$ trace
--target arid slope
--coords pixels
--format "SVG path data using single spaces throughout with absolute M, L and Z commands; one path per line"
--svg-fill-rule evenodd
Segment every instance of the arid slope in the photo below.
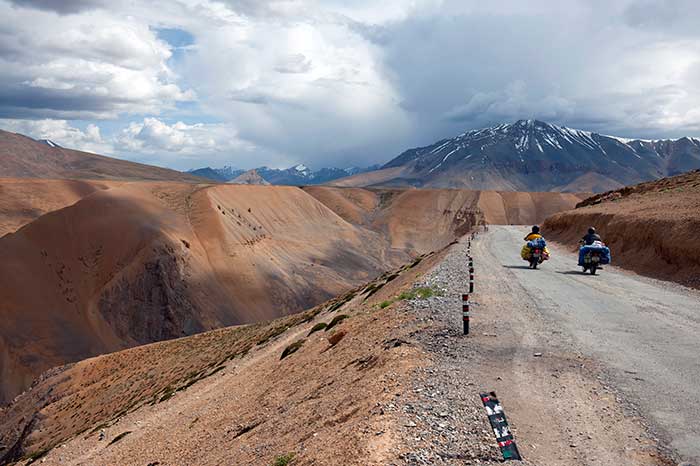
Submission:
M 585 195 L 566 193 L 537 193 L 502 191 L 476 191 L 449 189 L 407 189 L 334 187 L 313 186 L 303 188 L 350 223 L 365 225 L 388 234 L 394 247 L 404 248 L 409 247 L 419 238 L 423 241 L 435 241 L 435 244 L 421 244 L 422 248 L 431 249 L 447 240 L 443 233 L 464 232 L 464 225 L 484 220 L 491 224 L 518 224 L 539 223 L 552 214 L 573 208 Z
M 48 213 L 0 239 L 0 317 L 4 323 L 0 330 L 0 399 L 6 400 L 28 385 L 37 374 L 50 367 L 105 352 L 234 324 L 252 322 L 292 313 L 336 295 L 381 273 L 393 260 L 385 254 L 387 244 L 378 234 L 350 225 L 303 191 L 293 187 L 223 186 L 198 188 L 190 184 L 156 183 L 128 183 L 115 188 L 97 191 L 68 207 Z M 408 259 L 408 254 L 392 254 L 398 260 Z
M 39 373 L 54 366 L 121 349 L 236 324 L 256 322 L 294 313 L 329 299 L 417 255 L 442 248 L 485 219 L 491 223 L 530 223 L 554 211 L 570 208 L 576 200 L 573 195 L 481 192 L 460 190 L 366 189 L 323 187 L 306 188 L 244 185 L 204 185 L 164 182 L 24 180 L 0 180 L 0 189 L 9 194 L 2 200 L 4 236 L 0 238 L 0 319 L 0 402 L 6 402 L 29 385 Z
M 0 237 L 15 231 L 24 225 L 49 212 L 66 207 L 97 191 L 119 185 L 119 181 L 64 180 L 25 179 L 0 179 Z
M 390 426 L 397 418 L 385 416 L 378 403 L 389 403 L 410 369 L 422 361 L 418 351 L 406 342 L 409 328 L 402 325 L 407 318 L 391 309 L 379 308 L 378 303 L 397 294 L 437 261 L 437 255 L 427 255 L 349 293 L 310 310 L 270 322 L 216 330 L 189 337 L 152 344 L 85 360 L 47 372 L 35 385 L 6 408 L 0 408 L 0 464 L 26 457 L 36 457 L 72 437 L 70 450 L 61 448 L 46 457 L 47 463 L 128 464 L 154 463 L 221 464 L 271 464 L 276 456 L 294 452 L 301 464 L 321 464 L 325 458 L 341 458 L 345 464 L 384 464 L 383 460 L 395 439 Z M 310 329 L 320 323 L 328 324 L 341 316 L 349 316 L 329 331 L 322 329 L 309 336 Z M 297 352 L 281 360 L 281 354 L 288 345 L 302 339 L 306 341 Z M 132 432 L 117 443 L 109 444 L 122 432 Z M 106 440 L 98 441 L 100 428 L 106 430 Z M 387 430 L 387 434 L 375 440 L 374 432 Z M 168 440 L 162 441 L 164 431 Z
M 117 159 L 95 154 L 57 147 L 52 147 L 23 135 L 0 130 L 0 177 L 35 178 L 90 179 L 147 180 L 163 180 L 193 182 L 204 182 L 208 180 L 173 170 Z
M 612 250 L 614 264 L 648 275 L 677 281 L 690 286 L 700 287 L 700 246 L 698 233 L 700 229 L 700 171 L 696 170 L 685 174 L 633 186 L 595 196 L 584 201 L 574 210 L 559 213 L 548 218 L 544 225 L 548 237 L 573 245 L 583 236 L 589 226 L 595 226 Z
M 228 325 L 255 322 L 295 313 L 339 294 L 416 255 L 441 248 L 465 232 L 476 220 L 473 195 L 462 192 L 394 192 L 384 204 L 381 217 L 370 223 L 359 218 L 347 220 L 300 188 L 232 185 L 201 185 L 165 182 L 90 182 L 46 180 L 3 180 L 0 185 L 10 195 L 5 198 L 4 236 L 0 240 L 0 319 L 0 402 L 5 402 L 27 387 L 38 374 L 50 367 L 141 344 L 183 336 Z

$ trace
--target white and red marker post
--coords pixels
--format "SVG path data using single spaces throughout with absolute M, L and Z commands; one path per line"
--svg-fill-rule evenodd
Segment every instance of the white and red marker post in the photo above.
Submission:
M 469 335 L 470 313 L 470 307 L 469 294 L 462 294 L 462 298 L 463 306 L 462 304 L 463 316 L 463 329 L 464 335 Z
M 472 266 L 470 266 L 469 273 L 469 293 L 473 293 L 474 291 L 474 270 Z

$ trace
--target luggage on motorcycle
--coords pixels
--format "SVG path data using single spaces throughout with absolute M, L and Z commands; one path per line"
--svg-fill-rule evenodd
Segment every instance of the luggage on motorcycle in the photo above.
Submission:
M 543 260 L 548 260 L 550 257 L 550 253 L 547 247 L 544 247 L 543 250 Z
M 527 245 L 526 243 L 521 250 L 521 258 L 524 260 L 529 261 L 532 253 L 532 250 L 537 248 L 530 247 L 530 241 Z M 538 248 L 542 250 L 542 260 L 548 260 L 550 257 L 550 253 L 547 247 L 545 246 L 541 248 Z
M 529 260 L 531 252 L 531 248 L 527 245 L 529 244 L 525 244 L 521 250 L 521 258 L 524 260 Z
M 531 249 L 533 249 L 537 248 L 542 249 L 546 248 L 546 242 L 544 238 L 540 237 L 541 238 L 536 238 L 531 240 L 527 242 L 527 246 Z
M 590 260 L 587 263 L 586 258 L 590 258 L 593 253 L 598 253 L 599 257 L 599 265 L 605 265 L 611 263 L 611 256 L 610 249 L 601 242 L 595 242 L 600 244 L 586 245 L 582 246 L 579 250 L 579 255 L 578 266 L 585 266 L 589 264 Z

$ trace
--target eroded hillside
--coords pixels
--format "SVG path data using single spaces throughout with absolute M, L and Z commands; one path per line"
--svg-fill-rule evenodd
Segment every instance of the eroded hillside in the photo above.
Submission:
M 409 318 L 378 304 L 399 294 L 419 275 L 436 263 L 440 256 L 429 254 L 350 292 L 307 311 L 265 323 L 216 330 L 189 337 L 146 345 L 86 360 L 49 371 L 11 405 L 0 409 L 0 464 L 26 458 L 40 458 L 59 444 L 72 438 L 70 449 L 61 448 L 41 459 L 49 463 L 128 464 L 177 464 L 269 464 L 277 457 L 293 452 L 298 460 L 310 464 L 331 457 L 344 459 L 345 464 L 381 464 L 396 440 L 391 432 L 398 418 L 385 415 L 378 403 L 390 404 L 411 369 L 425 359 L 409 340 Z M 376 431 L 387 432 L 382 438 L 375 436 Z M 105 431 L 106 440 L 100 440 L 100 430 Z M 169 441 L 160 441 L 165 430 Z
M 460 210 L 473 208 L 468 195 L 461 201 L 468 203 L 404 223 L 393 221 L 391 241 L 383 229 L 366 224 L 349 222 L 301 189 L 290 187 L 215 185 L 157 182 L 83 182 L 27 180 L 13 180 L 3 183 L 5 192 L 14 193 L 4 198 L 6 235 L 0 239 L 0 316 L 4 323 L 0 331 L 0 400 L 7 401 L 30 384 L 39 373 L 51 367 L 99 354 L 230 325 L 255 322 L 297 312 L 337 295 L 418 254 L 444 246 L 466 231 L 475 217 L 458 218 Z
M 434 249 L 450 239 L 445 235 L 452 235 L 453 231 L 464 234 L 466 225 L 478 218 L 490 224 L 524 224 L 539 223 L 552 214 L 573 208 L 585 195 L 579 194 L 551 192 L 474 191 L 451 189 L 408 189 L 333 187 L 312 186 L 303 188 L 350 223 L 365 225 L 387 234 L 395 247 L 405 248 L 417 241 L 418 249 Z
M 327 187 L 306 188 L 233 185 L 202 185 L 166 182 L 80 182 L 53 180 L 4 180 L 0 185 L 7 195 L 3 200 L 5 237 L 0 238 L 0 317 L 4 323 L 0 330 L 0 401 L 7 401 L 27 387 L 42 370 L 107 352 L 236 324 L 251 323 L 294 313 L 338 295 L 418 255 L 444 247 L 484 220 L 493 223 L 533 222 L 554 211 L 570 208 L 577 199 L 573 195 L 547 194 L 491 193 L 459 190 L 347 189 Z

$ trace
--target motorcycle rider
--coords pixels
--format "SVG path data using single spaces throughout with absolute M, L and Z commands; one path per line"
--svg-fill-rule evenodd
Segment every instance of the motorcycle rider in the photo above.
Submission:
M 592 246 L 595 241 L 602 241 L 601 236 L 596 233 L 596 229 L 594 227 L 590 227 L 588 230 L 587 234 L 582 238 L 582 242 L 586 245 L 590 246 L 591 244 Z
M 531 231 L 524 239 L 525 242 L 535 239 L 544 237 L 540 234 L 540 230 L 539 226 L 535 225 L 536 226 L 533 226 Z

